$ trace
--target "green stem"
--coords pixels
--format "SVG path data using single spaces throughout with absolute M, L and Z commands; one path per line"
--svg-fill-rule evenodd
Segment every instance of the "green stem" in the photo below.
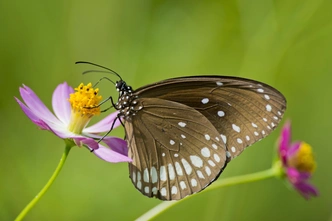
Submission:
M 210 191 L 224 187 L 238 184 L 242 184 L 257 181 L 266 179 L 279 176 L 280 174 L 280 162 L 276 162 L 270 169 L 250 174 L 237 176 L 228 178 L 214 182 L 211 186 L 204 190 L 203 194 Z M 155 218 L 167 210 L 195 196 L 196 195 L 193 195 L 186 197 L 181 200 L 177 201 L 166 201 L 161 203 L 147 212 L 137 219 L 135 220 L 138 221 L 150 220 L 154 218 Z
M 27 214 L 35 205 L 47 191 L 53 183 L 61 170 L 66 160 L 70 150 L 72 146 L 66 145 L 65 149 L 63 153 L 59 163 L 53 174 L 46 184 L 41 190 L 27 205 L 16 218 L 15 221 L 21 221 Z

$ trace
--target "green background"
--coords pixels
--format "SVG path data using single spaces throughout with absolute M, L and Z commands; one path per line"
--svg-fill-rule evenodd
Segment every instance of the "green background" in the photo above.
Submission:
M 2 91 L 0 99 L 1 129 L 0 177 L 0 220 L 12 220 L 44 185 L 57 165 L 64 148 L 64 143 L 51 133 L 39 130 L 22 112 L 13 97 L 19 97 L 18 87 L 23 83 L 31 87 L 50 108 L 52 92 L 58 84 L 65 81 L 75 87 L 81 82 L 97 81 L 102 74 L 81 75 L 89 66 L 73 64 L 79 59 L 98 63 L 114 69 L 134 88 L 167 78 L 189 75 L 211 74 L 241 76 L 265 82 L 281 90 L 289 101 L 285 118 L 292 119 L 293 139 L 304 140 L 313 146 L 318 166 L 312 181 L 319 189 L 320 196 L 309 201 L 304 200 L 298 193 L 289 189 L 282 181 L 275 179 L 235 186 L 200 194 L 161 215 L 157 220 L 180 220 L 185 218 L 195 220 L 332 220 L 331 134 L 332 98 L 332 0 L 296 0 L 178 1 L 109 1 L 105 0 L 85 1 L 72 0 L 48 1 L 35 0 L 27 1 L 17 1 L 1 0 L 0 5 L 0 84 Z M 135 189 L 128 177 L 127 164 L 110 164 L 100 160 L 83 148 L 74 147 L 62 172 L 49 191 L 27 216 L 25 220 L 133 220 L 161 202 L 145 197 Z M 229 165 L 219 179 L 269 169 L 274 153 L 274 145 L 280 131 L 280 126 L 272 135 L 251 147 Z M 106 81 L 100 84 L 101 94 L 117 96 L 114 86 Z M 112 134 L 122 137 L 124 133 L 121 127 Z

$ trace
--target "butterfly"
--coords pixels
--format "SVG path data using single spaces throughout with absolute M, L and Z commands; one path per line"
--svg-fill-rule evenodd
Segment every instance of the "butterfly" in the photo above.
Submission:
M 286 109 L 286 99 L 278 90 L 264 83 L 244 78 L 227 76 L 197 76 L 173 78 L 150 84 L 134 90 L 121 79 L 115 85 L 119 95 L 118 101 L 112 105 L 119 111 L 118 117 L 122 122 L 125 129 L 126 139 L 129 149 L 128 156 L 133 159 L 129 166 L 129 176 L 136 189 L 146 196 L 153 197 L 163 200 L 178 200 L 204 189 L 217 179 L 230 161 L 241 154 L 245 148 L 260 140 L 270 134 L 280 122 Z

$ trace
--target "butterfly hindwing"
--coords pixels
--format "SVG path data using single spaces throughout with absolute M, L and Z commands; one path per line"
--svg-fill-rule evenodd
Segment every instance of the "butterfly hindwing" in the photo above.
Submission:
M 129 156 L 134 160 L 129 166 L 131 180 L 136 188 L 146 196 L 159 198 L 163 200 L 177 200 L 203 189 L 217 178 L 227 164 L 226 149 L 225 145 L 219 133 L 214 126 L 203 114 L 191 107 L 180 103 L 156 98 L 139 98 L 135 100 L 142 109 L 129 119 L 124 121 L 129 149 Z
M 215 126 L 226 145 L 228 150 L 233 158 L 237 156 L 248 146 L 268 135 L 278 124 L 282 117 L 286 107 L 286 101 L 282 94 L 275 89 L 263 83 L 247 79 L 232 77 L 205 76 L 201 77 L 188 77 L 171 79 L 143 87 L 134 92 L 141 97 L 149 97 L 151 96 L 184 104 L 193 108 L 201 113 Z

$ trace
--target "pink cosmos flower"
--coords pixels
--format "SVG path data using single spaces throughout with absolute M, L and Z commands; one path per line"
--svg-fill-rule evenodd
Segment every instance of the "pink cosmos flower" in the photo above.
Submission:
M 316 188 L 308 182 L 311 176 L 315 169 L 316 165 L 313 155 L 312 150 L 310 145 L 304 142 L 297 142 L 291 143 L 291 125 L 288 121 L 284 126 L 282 130 L 281 136 L 279 142 L 279 156 L 280 156 L 284 172 L 289 181 L 292 185 L 304 198 L 308 199 L 312 196 L 317 196 L 318 192 Z
M 84 146 L 90 149 L 98 157 L 106 161 L 114 163 L 123 162 L 129 162 L 133 161 L 127 155 L 128 151 L 126 142 L 120 138 L 112 137 L 105 137 L 103 140 L 108 147 L 104 146 L 97 142 L 100 137 L 98 134 L 108 132 L 117 115 L 117 112 L 111 114 L 97 123 L 89 127 L 86 127 L 93 116 L 100 113 L 100 108 L 96 107 L 101 100 L 101 96 L 97 95 L 99 90 L 91 88 L 91 83 L 85 86 L 82 84 L 75 90 L 65 82 L 57 86 L 53 94 L 52 103 L 54 114 L 50 111 L 32 90 L 26 86 L 20 87 L 20 93 L 24 103 L 15 97 L 16 100 L 29 119 L 41 129 L 50 131 L 60 138 L 72 141 L 79 147 Z M 119 126 L 121 122 L 117 121 L 113 127 Z M 95 107 L 93 108 L 86 108 L 88 107 Z

